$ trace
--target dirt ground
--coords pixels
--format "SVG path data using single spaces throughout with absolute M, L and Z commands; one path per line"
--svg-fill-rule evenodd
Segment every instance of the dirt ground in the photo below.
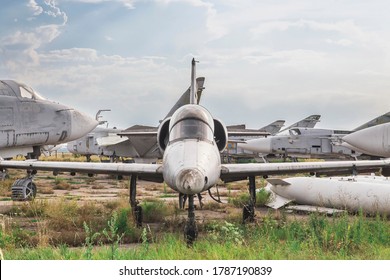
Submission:
M 96 175 L 89 177 L 86 175 L 78 174 L 74 176 L 65 173 L 54 176 L 51 172 L 45 171 L 39 171 L 34 180 L 37 187 L 37 191 L 36 200 L 46 200 L 48 201 L 63 198 L 70 200 L 74 200 L 80 203 L 91 201 L 101 202 L 114 201 L 118 199 L 129 199 L 129 178 L 125 177 L 120 180 L 117 177 L 109 175 Z M 139 201 L 160 199 L 172 203 L 178 203 L 178 194 L 163 183 L 157 183 L 137 180 L 137 198 Z M 228 200 L 228 196 L 232 197 L 237 194 L 246 192 L 246 181 L 227 185 L 222 184 L 218 186 L 218 194 L 215 187 L 212 193 L 216 196 L 220 195 L 221 205 L 226 204 Z M 23 201 L 12 201 L 10 198 L 11 194 L 10 190 L 0 195 L 0 214 L 7 214 L 12 207 L 25 204 Z M 223 218 L 224 214 L 223 205 L 214 210 L 209 210 L 195 211 L 199 219 L 219 219 Z M 25 176 L 25 172 L 12 170 L 9 175 L 12 181 Z M 208 193 L 206 192 L 202 194 L 202 202 L 206 205 L 210 203 L 215 203 Z M 196 209 L 200 210 L 199 200 L 195 199 Z

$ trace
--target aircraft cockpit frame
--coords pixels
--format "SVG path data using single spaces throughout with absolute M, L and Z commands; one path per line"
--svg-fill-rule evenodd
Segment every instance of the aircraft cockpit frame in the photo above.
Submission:
M 208 142 L 213 143 L 214 139 L 214 123 L 213 119 L 206 109 L 198 105 L 195 106 L 191 105 L 185 105 L 176 113 L 172 116 L 170 124 L 169 142 L 171 143 L 179 140 L 188 139 L 195 139 Z
M 14 97 L 16 97 L 22 101 L 41 100 L 47 100 L 43 97 L 36 91 L 30 87 L 22 83 L 17 82 L 12 80 L 4 80 L 6 81 L 1 81 L 0 88 L 0 95 Z

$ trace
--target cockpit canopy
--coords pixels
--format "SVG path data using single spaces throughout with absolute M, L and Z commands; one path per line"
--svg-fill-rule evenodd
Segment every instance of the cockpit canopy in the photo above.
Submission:
M 30 87 L 22 83 L 17 82 L 12 80 L 2 80 L 4 81 L 0 81 L 0 95 L 11 96 L 15 96 L 19 98 L 22 98 L 34 100 L 46 100 L 34 90 Z
M 173 115 L 170 121 L 169 136 L 169 141 L 172 141 L 180 139 L 197 139 L 209 141 L 213 142 L 214 138 L 214 121 L 210 114 L 207 110 L 202 107 L 198 105 L 185 105 L 176 111 Z

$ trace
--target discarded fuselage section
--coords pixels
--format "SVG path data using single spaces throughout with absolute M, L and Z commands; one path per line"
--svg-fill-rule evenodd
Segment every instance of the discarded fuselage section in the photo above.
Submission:
M 350 212 L 355 212 L 362 211 L 366 214 L 375 214 L 377 213 L 390 215 L 390 180 L 386 177 L 373 175 L 369 176 L 358 175 L 360 176 L 334 177 L 323 178 L 315 177 L 295 177 L 283 179 L 268 179 L 267 191 L 271 192 L 271 201 L 266 205 L 272 208 L 277 209 L 286 205 L 291 202 L 295 202 L 294 210 L 299 210 L 300 205 L 307 210 L 308 206 L 322 207 L 321 209 L 328 208 L 342 210 L 346 210 Z

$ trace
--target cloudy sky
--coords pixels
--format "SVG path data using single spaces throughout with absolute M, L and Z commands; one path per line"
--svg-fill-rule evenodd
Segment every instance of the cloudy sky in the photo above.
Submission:
M 390 110 L 390 2 L 383 0 L 295 0 L 239 0 L 56 0 L 2 0 L 0 15 L 0 78 L 19 80 L 31 86 L 48 99 L 69 105 L 93 116 L 100 109 L 112 109 L 103 116 L 111 125 L 125 128 L 134 124 L 156 125 L 190 84 L 190 62 L 193 56 L 201 62 L 197 65 L 197 74 L 206 78 L 202 104 L 226 124 L 244 123 L 253 128 L 260 127 L 278 119 L 285 119 L 287 125 L 311 114 L 322 114 L 322 120 L 318 127 L 352 129 L 362 123 Z

